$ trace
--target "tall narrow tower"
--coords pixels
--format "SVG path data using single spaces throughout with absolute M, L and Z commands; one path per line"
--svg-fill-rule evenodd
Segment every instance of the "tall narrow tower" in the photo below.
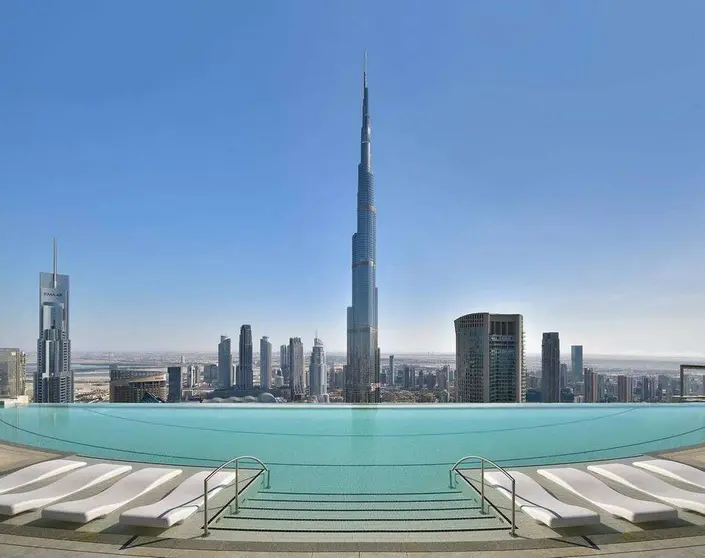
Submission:
M 541 389 L 543 397 L 543 401 L 547 403 L 556 403 L 560 402 L 561 375 L 560 372 L 560 344 L 558 332 L 544 332 L 542 338 L 542 370 Z
M 251 326 L 244 323 L 241 327 L 239 341 L 239 375 L 236 379 L 237 389 L 248 390 L 253 388 L 253 348 Z
M 60 275 L 57 271 L 57 244 L 54 238 L 53 255 L 53 273 L 40 272 L 39 313 L 39 334 L 37 348 L 37 369 L 34 376 L 33 396 L 36 403 L 72 403 L 74 399 L 74 379 L 71 367 L 71 351 L 69 333 L 69 275 Z
M 345 401 L 352 403 L 368 403 L 379 402 L 379 360 L 378 337 L 378 295 L 376 283 L 376 209 L 374 203 L 374 178 L 371 166 L 371 120 L 369 110 L 369 97 L 367 77 L 367 53 L 365 59 L 363 74 L 363 91 L 360 163 L 358 167 L 357 212 L 357 231 L 352 238 L 352 304 L 347 310 L 347 364 L 345 370 Z

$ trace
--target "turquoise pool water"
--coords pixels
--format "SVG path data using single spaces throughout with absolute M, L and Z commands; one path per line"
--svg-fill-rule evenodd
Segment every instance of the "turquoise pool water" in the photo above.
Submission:
M 478 405 L 390 405 L 368 406 L 318 405 L 240 405 L 190 404 L 178 405 L 78 404 L 74 405 L 34 405 L 0 410 L 0 438 L 9 442 L 74 453 L 90 457 L 194 466 L 214 467 L 236 455 L 256 455 L 271 467 L 272 488 L 302 492 L 434 491 L 446 488 L 449 468 L 460 458 L 469 454 L 486 456 L 504 466 L 522 466 L 620 458 L 705 443 L 705 404 Z

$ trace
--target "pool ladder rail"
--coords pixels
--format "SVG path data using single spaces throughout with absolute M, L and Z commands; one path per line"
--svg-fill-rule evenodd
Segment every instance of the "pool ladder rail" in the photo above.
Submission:
M 270 470 L 260 459 L 254 456 L 245 455 L 247 456 L 237 456 L 225 462 L 207 476 L 204 481 L 203 517 L 204 515 L 203 534 L 204 538 L 209 535 L 208 502 L 208 481 L 217 473 L 229 465 L 235 463 L 235 513 L 239 512 L 239 495 L 240 491 L 239 484 L 239 464 L 241 460 L 248 460 L 257 462 L 261 467 L 265 474 L 266 485 L 265 488 L 270 488 Z M 214 516 L 215 517 L 233 501 L 231 500 L 217 512 Z
M 486 457 L 470 455 L 462 458 L 456 462 L 449 472 L 449 487 L 454 489 L 457 484 L 454 484 L 454 477 L 453 473 L 460 474 L 459 465 L 469 460 L 480 461 L 481 478 L 480 482 L 481 486 L 481 513 L 485 514 L 485 501 L 489 502 L 485 497 L 485 493 L 484 489 L 485 485 L 484 472 L 486 463 L 494 467 L 506 476 L 510 480 L 512 489 L 511 498 L 511 536 L 516 537 L 515 506 L 515 501 L 516 497 L 515 490 L 515 480 L 505 469 Z

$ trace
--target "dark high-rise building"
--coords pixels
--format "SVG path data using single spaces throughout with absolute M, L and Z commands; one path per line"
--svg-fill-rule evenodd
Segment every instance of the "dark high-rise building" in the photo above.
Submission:
M 345 402 L 367 403 L 380 401 L 379 377 L 378 324 L 378 293 L 376 283 L 376 209 L 374 203 L 374 179 L 371 166 L 371 126 L 366 61 L 365 54 L 365 68 L 363 74 L 363 91 L 360 163 L 358 167 L 357 212 L 357 231 L 352 238 L 352 305 L 347 308 L 347 364 L 345 370 Z
M 267 336 L 263 336 L 260 341 L 260 386 L 262 390 L 267 390 L 271 389 L 272 381 L 272 346 Z
M 241 326 L 239 341 L 239 360 L 238 375 L 236 380 L 237 388 L 247 390 L 253 388 L 253 348 L 251 326 L 246 324 Z
M 228 389 L 232 387 L 232 374 L 233 364 L 231 346 L 231 340 L 229 337 L 221 335 L 221 339 L 218 345 L 218 389 Z
M 572 382 L 578 382 L 583 381 L 583 345 L 572 345 L 571 348 L 571 362 Z
M 597 403 L 601 402 L 602 396 L 600 386 L 600 375 L 595 373 L 592 368 L 584 368 L 584 402 L 589 403 Z
M 282 374 L 283 380 L 285 384 L 291 385 L 290 375 L 291 376 L 290 370 L 290 366 L 289 345 L 280 345 L 280 367 Z
M 291 401 L 305 399 L 307 390 L 305 369 L 304 368 L 304 355 L 303 344 L 300 338 L 290 338 L 288 351 L 290 368 L 290 381 Z
M 568 365 L 565 363 L 561 363 L 560 366 L 560 383 L 561 389 L 567 387 L 569 381 L 568 370 Z
M 560 353 L 559 334 L 556 332 L 543 333 L 542 344 L 542 393 L 544 402 L 551 403 L 556 403 L 560 401 L 560 390 L 561 386 L 560 377 Z
M 39 335 L 37 347 L 37 369 L 34 376 L 33 394 L 35 403 L 72 403 L 74 399 L 74 377 L 71 368 L 71 350 L 69 332 L 69 276 L 57 274 L 57 244 L 54 240 L 54 251 L 53 273 L 40 273 L 39 307 Z
M 633 398 L 633 382 L 632 377 L 624 375 L 618 375 L 617 380 L 618 402 L 632 402 Z
M 184 371 L 182 366 L 169 366 L 167 369 L 168 393 L 167 398 L 167 402 L 172 403 L 180 402 L 182 397 L 182 388 Z

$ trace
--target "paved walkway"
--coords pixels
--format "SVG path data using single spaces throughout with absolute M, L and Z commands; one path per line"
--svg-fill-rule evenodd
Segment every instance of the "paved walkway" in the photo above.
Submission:
M 705 557 L 705 535 L 695 537 L 650 541 L 635 543 L 613 544 L 602 545 L 598 548 L 576 546 L 569 549 L 547 549 L 524 551 L 446 552 L 397 552 L 385 553 L 363 552 L 330 553 L 286 552 L 251 552 L 194 550 L 155 548 L 146 543 L 139 546 L 100 544 L 59 540 L 49 540 L 7 535 L 0 535 L 0 556 L 7 558 L 23 557 L 42 558 L 105 556 L 150 557 L 159 558 L 198 558 L 202 557 L 235 558 L 452 558 L 475 557 L 500 558 L 550 558 L 589 557 L 594 556 L 634 558 L 690 558 Z
M 701 469 L 705 469 L 705 447 L 699 445 L 699 447 L 673 452 L 661 454 L 661 457 L 681 462 Z
M 60 456 L 57 453 L 18 446 L 0 443 L 0 472 L 7 472 L 53 458 Z

